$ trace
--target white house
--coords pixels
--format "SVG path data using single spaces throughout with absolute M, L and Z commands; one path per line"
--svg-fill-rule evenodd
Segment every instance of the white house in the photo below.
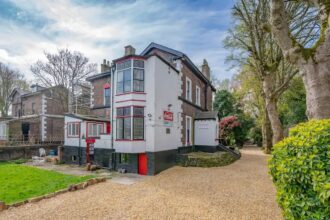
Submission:
M 91 155 L 94 162 L 115 169 L 123 168 L 130 172 L 146 175 L 153 175 L 174 165 L 176 154 L 182 150 L 191 150 L 195 147 L 201 150 L 214 150 L 218 144 L 217 140 L 218 134 L 218 118 L 216 113 L 212 111 L 212 94 L 215 90 L 210 81 L 210 69 L 205 59 L 201 70 L 195 66 L 189 58 L 181 52 L 157 44 L 151 43 L 140 55 L 136 55 L 133 47 L 129 46 L 125 47 L 125 55 L 118 59 L 113 60 L 111 76 L 111 85 L 107 84 L 106 89 L 110 88 L 110 117 L 101 119 L 97 117 L 70 115 L 65 115 L 65 132 L 71 135 L 66 135 L 64 148 L 65 160 L 69 162 L 76 162 L 80 160 L 84 163 L 90 159 L 88 153 L 91 143 L 94 148 Z M 90 130 L 86 123 L 95 131 L 95 136 L 87 135 Z M 97 91 L 91 94 L 101 96 Z M 105 91 L 104 96 L 109 95 L 109 91 Z M 92 97 L 93 100 L 101 97 Z M 100 76 L 105 75 L 101 72 Z

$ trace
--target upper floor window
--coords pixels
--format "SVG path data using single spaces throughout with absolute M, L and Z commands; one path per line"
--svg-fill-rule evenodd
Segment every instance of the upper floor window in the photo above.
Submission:
M 111 89 L 110 91 L 110 86 L 108 83 L 104 85 L 104 105 L 106 106 L 110 106 L 110 95 Z
M 201 95 L 200 91 L 200 87 L 196 86 L 196 98 L 195 102 L 196 100 L 196 105 L 200 106 L 201 104 L 201 98 L 200 95 L 201 97 L 200 93 Z
M 186 78 L 186 99 L 190 101 L 192 101 L 192 83 L 190 79 L 188 78 Z
M 103 133 L 103 124 L 99 123 L 88 123 L 88 137 L 100 137 L 100 134 Z
M 121 93 L 136 92 L 144 92 L 144 61 L 142 60 L 127 60 L 127 61 L 117 64 L 117 93 Z
M 31 106 L 31 113 L 34 114 L 35 114 L 35 103 L 32 103 Z
M 74 123 L 72 122 L 73 123 L 68 123 L 67 126 L 67 131 L 68 137 L 77 137 L 79 136 L 80 128 L 79 123 L 75 122 Z

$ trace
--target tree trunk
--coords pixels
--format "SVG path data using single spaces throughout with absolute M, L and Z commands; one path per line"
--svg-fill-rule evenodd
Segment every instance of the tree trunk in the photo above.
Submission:
M 330 16 L 325 1 L 314 1 L 315 5 L 319 7 L 319 18 L 321 18 L 321 23 L 322 27 L 320 31 L 320 36 L 314 47 L 307 49 L 300 46 L 295 43 L 296 41 L 292 40 L 292 35 L 290 31 L 287 16 L 285 9 L 285 5 L 283 0 L 271 0 L 271 16 L 272 32 L 276 38 L 278 43 L 284 54 L 290 62 L 298 67 L 303 79 L 306 91 L 307 114 L 309 119 L 319 119 L 330 118 L 330 40 Z
M 277 109 L 277 99 L 274 94 L 275 74 L 266 74 L 263 80 L 263 89 L 265 96 L 266 111 L 267 111 L 272 130 L 273 135 L 272 139 L 272 143 L 273 145 L 282 140 L 283 138 L 283 129 L 282 124 L 279 118 L 279 115 Z
M 271 127 L 268 115 L 266 111 L 265 110 L 263 116 L 262 133 L 262 142 L 263 148 L 264 148 L 266 153 L 270 153 L 272 148 L 272 134 Z
M 330 52 L 326 52 L 328 53 L 322 55 L 325 57 L 324 62 L 320 62 L 316 63 L 310 59 L 306 64 L 302 66 L 303 71 L 301 71 L 306 91 L 307 115 L 309 119 L 323 119 L 330 118 L 330 61 L 329 56 Z M 330 51 L 330 46 L 328 50 Z

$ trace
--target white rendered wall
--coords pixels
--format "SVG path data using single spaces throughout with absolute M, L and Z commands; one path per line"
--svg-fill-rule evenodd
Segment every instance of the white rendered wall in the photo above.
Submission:
M 80 139 L 80 147 L 86 147 L 86 121 L 82 121 L 81 119 L 73 118 L 74 117 L 65 116 L 65 130 L 64 128 L 65 136 L 65 141 L 64 145 L 67 146 L 74 146 L 79 147 L 79 137 L 68 137 L 67 134 L 67 124 L 70 123 L 80 123 L 81 127 L 81 137 L 85 137 Z M 97 148 L 111 148 L 111 144 L 110 146 L 111 140 L 111 135 L 107 134 L 101 134 L 99 139 L 95 139 L 94 147 Z M 104 129 L 106 129 L 106 123 L 104 123 Z
M 66 116 L 65 115 L 65 119 L 64 134 L 64 145 L 67 146 L 79 146 L 79 137 L 68 137 L 67 132 L 67 127 L 68 123 L 81 123 L 81 127 L 83 124 L 81 119 L 79 119 L 70 117 Z M 81 141 L 81 145 L 82 147 L 83 145 L 83 143 L 82 142 L 86 142 L 85 141 Z M 83 130 L 83 129 L 84 128 L 80 129 Z
M 216 120 L 196 120 L 195 123 L 195 132 L 194 136 L 195 141 L 195 145 L 211 146 L 215 146 L 218 145 L 218 140 L 216 140 L 218 137 L 218 124 Z
M 148 59 L 147 66 L 147 71 L 151 73 L 146 83 L 147 99 L 146 116 L 146 135 L 147 147 L 146 151 L 154 152 L 175 149 L 181 145 L 181 115 L 181 102 L 178 98 L 181 90 L 181 85 L 180 74 L 175 71 L 157 57 L 153 56 Z M 163 115 L 164 110 L 172 112 L 174 117 L 173 122 L 170 126 L 164 124 Z M 166 133 L 166 128 L 170 129 L 170 134 Z M 151 118 L 147 116 L 151 114 Z

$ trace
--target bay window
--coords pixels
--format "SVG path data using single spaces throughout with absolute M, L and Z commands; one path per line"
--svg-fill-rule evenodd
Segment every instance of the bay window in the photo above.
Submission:
M 129 107 L 124 107 L 122 108 L 117 108 L 117 130 L 117 139 L 120 139 L 127 140 L 131 139 L 131 112 L 130 114 L 131 108 Z
M 117 108 L 117 117 L 116 121 L 117 125 L 116 134 L 118 140 L 143 140 L 144 138 L 144 107 L 120 107 L 122 108 Z
M 144 92 L 144 61 L 142 60 L 127 60 L 127 61 L 120 63 L 117 64 L 117 94 L 132 92 Z
M 144 108 L 142 107 L 133 107 L 133 139 L 136 140 L 140 140 L 144 139 Z

